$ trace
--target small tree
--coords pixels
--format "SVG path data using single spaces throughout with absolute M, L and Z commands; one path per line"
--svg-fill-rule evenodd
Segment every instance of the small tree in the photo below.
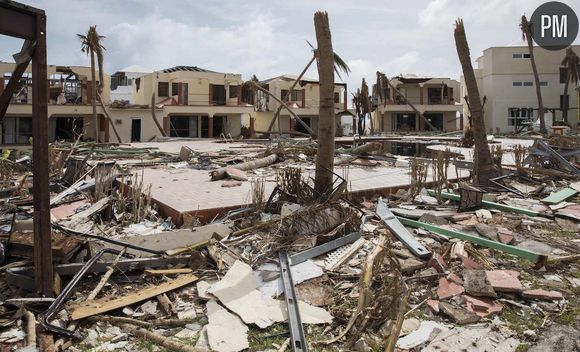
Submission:
M 547 133 L 546 128 L 541 90 L 538 72 L 537 70 L 533 48 L 532 28 L 530 23 L 524 14 L 521 18 L 520 28 L 522 32 L 522 39 L 527 42 L 535 83 L 536 94 L 538 101 L 538 108 L 540 123 L 540 133 Z
M 562 114 L 564 122 L 568 124 L 568 119 L 569 101 L 568 94 L 569 84 L 576 85 L 580 79 L 580 59 L 572 49 L 571 47 L 567 48 L 565 56 L 561 63 L 562 65 L 566 67 L 566 79 L 564 89 L 564 100 L 562 108 Z

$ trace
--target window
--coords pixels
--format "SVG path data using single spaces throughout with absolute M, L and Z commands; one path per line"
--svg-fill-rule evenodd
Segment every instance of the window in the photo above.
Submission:
M 340 93 L 338 92 L 334 92 L 334 103 L 340 103 Z
M 179 93 L 179 84 L 177 83 L 172 83 L 172 94 L 170 95 L 175 96 L 177 96 Z
M 522 122 L 526 121 L 532 118 L 532 113 L 533 109 L 529 108 L 508 108 L 508 126 L 517 126 L 522 124 Z
M 304 95 L 304 90 L 293 90 L 292 93 L 292 97 L 291 95 L 292 101 L 301 101 L 302 99 L 303 93 Z
M 295 102 L 297 101 L 301 101 L 302 99 L 303 90 L 293 90 L 291 93 L 291 95 L 289 101 Z M 284 100 L 286 96 L 287 96 L 289 91 L 287 90 L 281 90 L 281 99 Z
M 512 81 L 512 84 L 514 87 L 518 86 L 522 86 L 522 82 L 518 82 L 514 81 L 513 83 Z
M 540 84 L 538 85 L 543 86 L 548 86 L 548 82 L 546 81 L 540 81 Z
M 520 53 L 513 53 L 512 56 L 512 58 L 522 58 L 522 54 Z
M 523 58 L 530 58 L 530 54 L 528 53 L 526 54 L 525 52 L 523 55 Z
M 169 91 L 169 83 L 167 82 L 158 82 L 158 96 L 161 97 L 168 97 Z
M 525 82 L 523 82 L 523 86 L 528 86 L 526 87 L 533 86 L 533 82 L 529 81 Z
M 566 83 L 567 79 L 567 67 L 560 67 L 559 73 L 560 79 L 560 83 Z
M 236 85 L 230 85 L 229 88 L 229 98 L 237 98 L 238 94 L 238 86 Z

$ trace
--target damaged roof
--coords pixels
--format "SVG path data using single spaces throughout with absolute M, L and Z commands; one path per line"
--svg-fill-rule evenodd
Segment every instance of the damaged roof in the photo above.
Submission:
M 182 71 L 200 72 L 204 72 L 217 73 L 217 72 L 197 67 L 198 66 L 176 66 L 171 68 L 163 69 L 162 72 L 167 73 Z

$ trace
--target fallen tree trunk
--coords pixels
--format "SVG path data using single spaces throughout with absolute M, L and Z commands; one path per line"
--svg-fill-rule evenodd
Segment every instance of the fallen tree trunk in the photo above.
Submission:
M 155 112 L 155 94 L 152 95 L 151 103 L 151 107 L 152 117 L 156 125 L 163 137 L 167 137 L 167 135 L 165 131 L 157 119 Z
M 200 349 L 177 342 L 173 340 L 169 337 L 165 337 L 161 335 L 130 324 L 119 324 L 122 330 L 133 335 L 149 340 L 155 343 L 174 351 L 193 352 L 197 352 L 201 351 Z
M 242 163 L 230 166 L 238 170 L 245 171 L 253 170 L 264 167 L 268 166 L 276 162 L 278 158 L 278 154 L 272 154 L 268 156 L 263 158 L 262 158 Z M 210 172 L 211 180 L 214 181 L 224 179 L 227 175 L 226 169 L 225 167 Z

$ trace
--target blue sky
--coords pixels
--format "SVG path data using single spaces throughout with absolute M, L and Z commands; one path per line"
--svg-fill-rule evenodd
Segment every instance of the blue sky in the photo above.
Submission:
M 81 50 L 76 34 L 85 32 L 90 25 L 96 24 L 99 33 L 106 36 L 105 68 L 108 73 L 135 64 L 156 70 L 178 65 L 192 65 L 222 72 L 242 73 L 244 80 L 255 74 L 262 80 L 282 74 L 298 74 L 309 60 L 311 52 L 306 41 L 315 44 L 313 17 L 314 11 L 325 10 L 329 12 L 334 49 L 350 66 L 353 72 L 347 77 L 343 77 L 353 91 L 359 86 L 362 76 L 373 83 L 377 69 L 391 75 L 411 73 L 459 79 L 461 73 L 453 38 L 453 23 L 458 16 L 464 19 L 473 60 L 487 47 L 522 43 L 518 23 L 522 14 L 530 15 L 542 1 L 530 0 L 419 0 L 395 1 L 345 0 L 240 1 L 234 0 L 161 1 L 139 0 L 22 0 L 26 4 L 44 9 L 48 17 L 48 58 L 50 64 L 65 65 L 89 65 L 89 60 Z M 12 61 L 11 55 L 19 50 L 21 41 L 0 36 L 0 60 Z M 578 2 L 564 1 L 580 14 Z M 313 68 L 307 76 L 316 77 L 316 72 Z

